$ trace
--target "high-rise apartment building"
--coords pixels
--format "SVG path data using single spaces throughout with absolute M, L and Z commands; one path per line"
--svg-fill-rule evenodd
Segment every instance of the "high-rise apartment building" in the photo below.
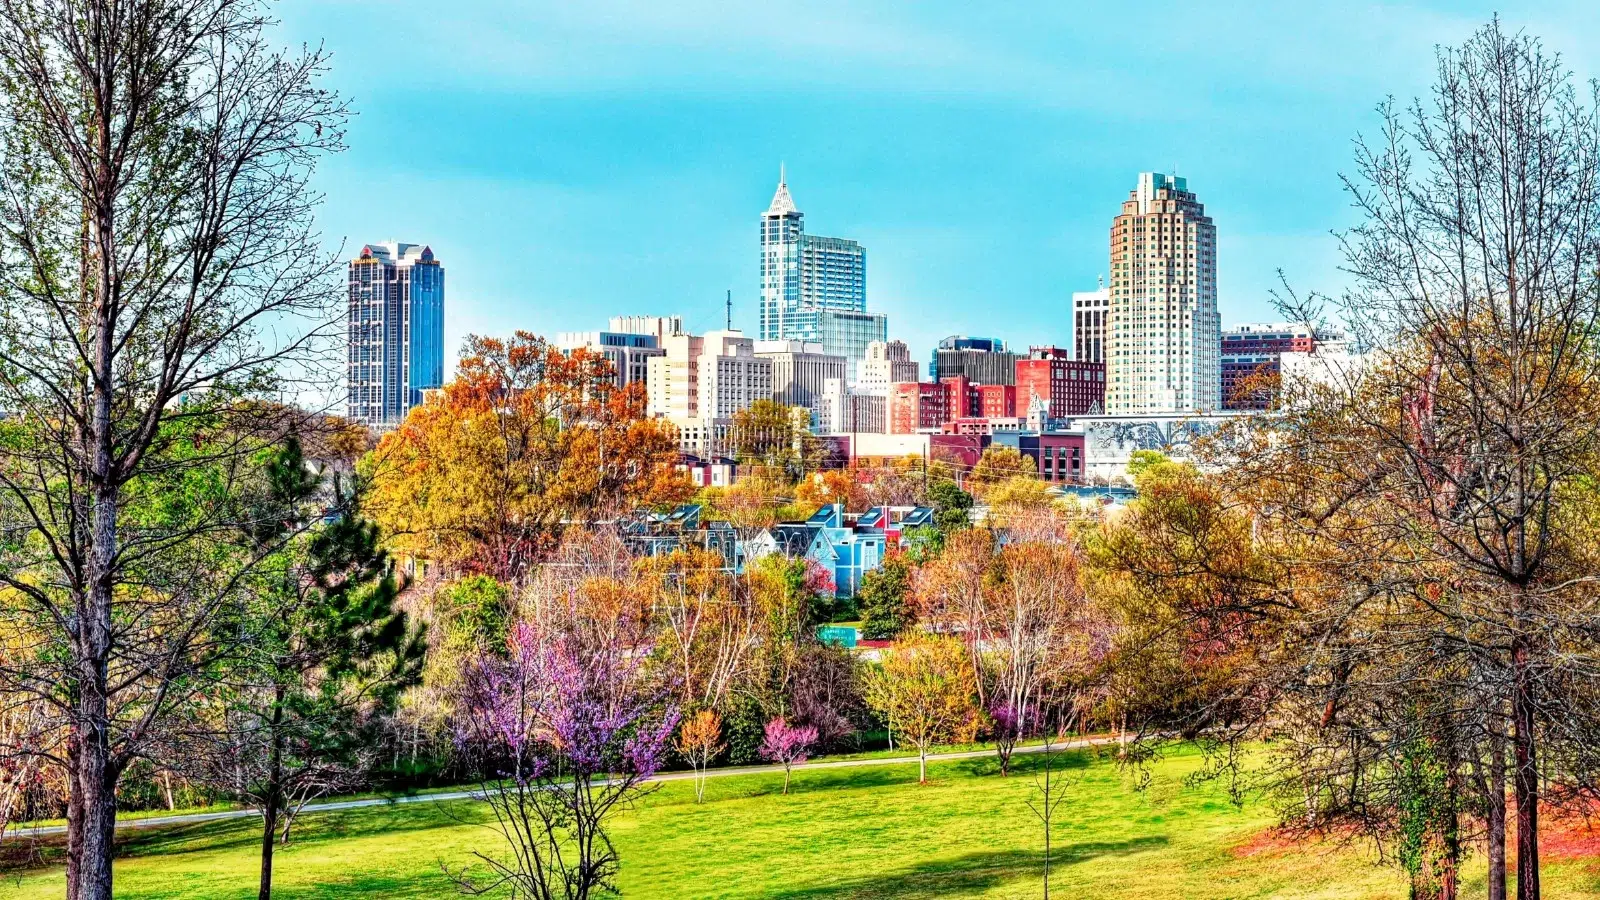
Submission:
M 1219 410 L 1221 406 L 1220 365 L 1220 327 L 1216 291 L 1216 227 L 1182 177 L 1143 172 L 1115 220 L 1110 233 L 1111 266 L 1110 311 L 1106 337 L 1107 369 L 1106 411 L 1111 414 L 1145 414 Z
M 866 314 L 866 254 L 859 242 L 805 233 L 803 215 L 795 205 L 782 176 L 769 208 L 761 215 L 761 279 L 759 340 L 791 340 L 831 342 L 825 335 L 824 313 Z M 840 328 L 840 322 L 833 322 L 831 327 Z M 829 345 L 829 353 L 840 349 Z
M 368 244 L 348 266 L 347 383 L 347 417 L 377 428 L 390 428 L 402 421 L 409 410 L 422 402 L 423 391 L 440 387 L 444 378 L 444 270 L 429 247 L 392 241 Z
M 1094 291 L 1076 292 L 1072 293 L 1073 349 L 1073 359 L 1083 362 L 1104 364 L 1105 360 L 1106 323 L 1110 305 L 1110 291 L 1103 287 Z

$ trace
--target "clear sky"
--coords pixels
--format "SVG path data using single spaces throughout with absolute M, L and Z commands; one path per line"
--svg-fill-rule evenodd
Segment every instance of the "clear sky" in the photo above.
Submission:
M 1066 342 L 1070 292 L 1093 288 L 1108 266 L 1108 224 L 1144 169 L 1183 174 L 1219 228 L 1219 299 L 1224 325 L 1274 318 L 1267 295 L 1281 268 L 1297 288 L 1335 289 L 1341 283 L 1335 230 L 1353 222 L 1338 174 L 1350 171 L 1352 137 L 1375 128 L 1374 106 L 1388 93 L 1407 99 L 1429 86 L 1435 44 L 1459 42 L 1496 11 L 1489 3 L 1340 4 L 1267 0 L 1257 3 L 710 2 L 706 0 L 390 0 L 283 0 L 280 40 L 322 42 L 334 53 L 330 81 L 355 107 L 348 150 L 322 167 L 323 230 L 352 254 L 366 241 L 393 239 L 431 244 L 447 269 L 447 361 L 466 334 L 600 329 L 611 314 L 682 314 L 692 331 L 721 327 L 725 290 L 733 290 L 735 327 L 756 327 L 758 216 L 771 200 L 781 161 L 809 232 L 857 239 L 868 248 L 868 302 L 923 362 L 933 342 L 951 332 L 999 336 L 1019 345 Z M 1538 34 L 1584 79 L 1600 71 L 1600 17 L 1591 0 L 1538 0 L 1499 10 L 1508 27 Z

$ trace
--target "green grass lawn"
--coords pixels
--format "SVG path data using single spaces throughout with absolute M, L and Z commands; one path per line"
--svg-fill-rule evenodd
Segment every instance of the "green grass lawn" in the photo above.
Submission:
M 870 898 L 1037 897 L 1040 893 L 1042 834 L 1024 802 L 1034 789 L 1035 757 L 1024 757 L 1012 777 L 1000 779 L 991 758 L 934 764 L 930 786 L 915 785 L 915 764 L 796 772 L 792 795 L 780 796 L 781 773 L 710 780 L 705 805 L 695 805 L 689 782 L 672 782 L 615 821 L 613 831 L 624 860 L 620 886 L 627 898 Z M 1184 778 L 1199 765 L 1194 754 L 1177 754 L 1155 765 L 1151 785 L 1141 792 L 1112 762 L 1068 753 L 1070 797 L 1057 828 L 1053 894 L 1063 898 L 1332 898 L 1405 896 L 1393 871 L 1375 866 L 1358 849 L 1270 844 L 1257 852 L 1244 851 L 1269 823 L 1265 809 L 1235 809 L 1217 785 L 1190 786 Z M 277 895 L 284 898 L 442 898 L 459 896 L 441 869 L 471 865 L 473 850 L 497 850 L 497 835 L 483 827 L 484 806 L 459 802 L 391 806 L 306 816 L 293 845 L 277 855 Z M 260 822 L 245 820 L 129 833 L 117 866 L 118 898 L 247 898 L 254 897 Z M 0 878 L 0 897 L 27 900 L 61 897 L 64 879 L 51 849 L 23 869 L 13 848 Z M 1600 870 L 1592 860 L 1556 860 L 1547 867 L 1547 897 L 1600 897 Z M 1481 860 L 1468 873 L 1466 897 L 1483 895 Z

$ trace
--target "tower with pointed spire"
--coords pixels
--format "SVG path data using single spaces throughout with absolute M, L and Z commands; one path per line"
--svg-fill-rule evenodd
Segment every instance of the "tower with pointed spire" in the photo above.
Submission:
M 866 313 L 866 253 L 857 241 L 805 233 L 803 213 L 797 208 L 787 186 L 785 171 L 780 167 L 780 181 L 768 209 L 761 216 L 759 337 L 763 340 L 791 340 L 821 342 L 824 353 L 843 356 L 849 361 L 852 381 L 869 342 L 887 340 L 886 317 Z

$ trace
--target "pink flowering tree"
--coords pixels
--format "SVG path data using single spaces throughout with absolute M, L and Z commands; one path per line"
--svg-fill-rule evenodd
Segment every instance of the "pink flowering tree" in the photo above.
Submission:
M 1008 700 L 1001 699 L 995 702 L 988 710 L 992 733 L 1002 777 L 1008 775 L 1011 761 L 1018 743 L 1029 735 L 1032 722 L 1025 705 L 1020 710 Z
M 762 758 L 783 765 L 785 775 L 783 794 L 787 794 L 789 789 L 792 767 L 805 762 L 818 737 L 817 728 L 810 726 L 793 726 L 780 716 L 769 721 L 765 727 L 764 739 L 758 751 Z
M 641 669 L 645 654 L 617 642 L 573 633 L 546 633 L 524 622 L 512 628 L 505 656 L 486 654 L 469 662 L 456 701 L 455 741 L 484 777 L 482 791 L 510 851 L 504 854 L 474 853 L 489 869 L 488 875 L 463 871 L 452 874 L 464 893 L 479 894 L 508 889 L 513 896 L 547 900 L 590 897 L 613 891 L 620 858 L 604 827 L 611 812 L 649 793 L 648 780 L 659 770 L 676 723 L 676 712 L 662 703 L 663 693 L 653 688 Z

